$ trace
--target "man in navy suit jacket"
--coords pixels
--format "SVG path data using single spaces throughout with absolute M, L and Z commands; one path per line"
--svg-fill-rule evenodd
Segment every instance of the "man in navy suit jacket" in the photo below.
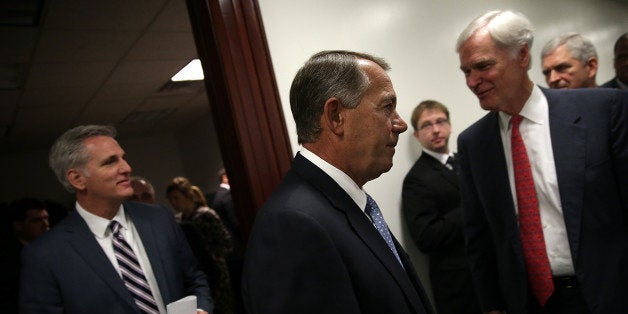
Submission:
M 115 140 L 115 129 L 111 127 L 90 125 L 76 127 L 63 134 L 53 145 L 50 155 L 50 165 L 64 187 L 76 195 L 76 210 L 49 232 L 24 248 L 22 256 L 23 261 L 20 296 L 20 313 L 144 313 L 136 304 L 120 275 L 120 268 L 114 253 L 109 225 L 112 220 L 119 221 L 126 240 L 133 248 L 160 313 L 165 313 L 167 304 L 189 295 L 196 295 L 198 313 L 206 313 L 213 309 L 206 278 L 199 269 L 181 230 L 168 210 L 162 207 L 126 201 L 133 193 L 130 183 L 131 166 L 126 162 L 124 152 Z
M 492 111 L 460 134 L 458 143 L 461 171 L 461 181 L 466 248 L 482 310 L 493 313 L 628 313 L 628 210 L 628 95 L 623 91 L 603 89 L 547 90 L 535 86 L 529 79 L 530 52 L 533 36 L 531 23 L 522 15 L 508 11 L 491 11 L 474 20 L 460 35 L 457 45 L 461 69 L 465 75 L 467 85 L 478 98 L 482 108 Z M 522 244 L 517 197 L 523 190 L 516 190 L 511 149 L 511 129 L 510 118 L 515 115 L 524 117 L 519 127 L 529 160 L 540 217 L 541 239 L 547 255 L 544 259 L 551 271 L 548 281 L 549 300 L 533 294 L 528 270 L 537 263 L 527 263 Z
M 383 60 L 366 54 L 344 51 L 325 51 L 315 55 L 300 69 L 293 82 L 291 90 L 291 103 L 299 140 L 303 147 L 293 161 L 292 168 L 257 215 L 245 259 L 243 279 L 243 294 L 246 308 L 249 314 L 336 313 L 340 314 L 363 313 L 432 313 L 429 302 L 406 253 L 384 225 L 380 223 L 380 234 L 366 212 L 368 198 L 362 186 L 390 169 L 399 134 L 407 130 L 407 125 L 396 112 L 396 95 L 386 71 L 389 67 Z M 389 246 L 384 239 L 386 232 L 391 239 Z

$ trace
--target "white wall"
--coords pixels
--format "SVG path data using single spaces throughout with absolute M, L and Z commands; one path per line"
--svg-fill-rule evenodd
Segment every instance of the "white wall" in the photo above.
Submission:
M 533 62 L 530 74 L 535 83 L 546 86 L 540 70 L 540 52 L 543 45 L 552 37 L 568 31 L 577 31 L 592 40 L 598 51 L 600 66 L 597 78 L 599 85 L 614 76 L 612 65 L 612 46 L 619 35 L 628 30 L 628 4 L 624 1 L 584 1 L 562 0 L 499 1 L 359 0 L 323 0 L 309 1 L 291 0 L 259 0 L 278 85 L 294 152 L 298 151 L 295 128 L 289 105 L 289 90 L 294 74 L 313 53 L 328 49 L 344 49 L 368 52 L 385 58 L 392 66 L 391 76 L 398 98 L 398 112 L 408 121 L 414 106 L 423 99 L 436 99 L 448 106 L 451 112 L 453 131 L 449 146 L 455 151 L 457 136 L 464 128 L 485 114 L 479 107 L 478 102 L 465 85 L 454 48 L 458 34 L 472 19 L 488 10 L 509 9 L 521 12 L 529 18 L 537 30 L 534 44 L 532 48 Z M 401 136 L 392 170 L 364 186 L 378 202 L 391 229 L 412 255 L 424 283 L 428 283 L 424 258 L 410 241 L 399 211 L 403 177 L 417 158 L 420 150 L 409 130 Z

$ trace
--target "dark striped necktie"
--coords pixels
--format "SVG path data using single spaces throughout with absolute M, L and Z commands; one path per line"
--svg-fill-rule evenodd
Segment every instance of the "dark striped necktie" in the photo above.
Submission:
M 143 313 L 159 314 L 159 310 L 138 260 L 130 245 L 126 241 L 120 231 L 121 227 L 119 222 L 113 220 L 109 226 L 113 234 L 112 241 L 114 251 L 124 283 L 128 290 L 131 294 L 136 304 Z

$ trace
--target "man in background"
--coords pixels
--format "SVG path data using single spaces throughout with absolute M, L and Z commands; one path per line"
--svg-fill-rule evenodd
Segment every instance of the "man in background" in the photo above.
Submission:
M 133 194 L 130 199 L 133 200 L 149 204 L 155 204 L 155 191 L 153 185 L 149 181 L 142 177 L 138 176 L 132 176 L 130 183 L 133 190 Z
M 567 33 L 551 39 L 543 48 L 541 53 L 542 63 L 542 71 L 549 88 L 592 88 L 597 87 L 596 78 L 598 67 L 598 59 L 596 50 L 591 41 L 579 34 L 575 33 Z
M 323 51 L 312 56 L 298 72 L 290 89 L 290 103 L 297 128 L 298 140 L 302 148 L 293 161 L 292 168 L 257 214 L 245 259 L 243 279 L 243 295 L 247 312 L 251 314 L 334 313 L 352 314 L 411 313 L 432 313 L 429 301 L 406 253 L 390 232 L 376 203 L 363 189 L 363 185 L 391 169 L 398 136 L 408 128 L 396 110 L 396 95 L 387 72 L 390 66 L 382 59 L 366 54 L 347 51 Z
M 404 179 L 402 194 L 402 209 L 414 244 L 424 253 L 429 254 L 429 274 L 436 308 L 439 314 L 481 313 L 473 287 L 470 272 L 465 255 L 462 218 L 456 156 L 450 151 L 448 143 L 451 132 L 451 123 L 447 107 L 437 101 L 427 100 L 421 102 L 413 111 L 411 120 L 414 131 L 413 135 L 421 145 L 422 153 Z
M 234 238 L 241 239 L 241 235 L 239 230 L 239 226 L 230 190 L 229 180 L 226 172 L 224 168 L 221 168 L 218 172 L 219 182 L 219 186 L 212 199 L 209 199 L 212 210 L 213 209 L 218 213 L 226 227 L 227 227 Z
M 196 295 L 198 313 L 207 313 L 212 307 L 207 280 L 200 270 L 183 234 L 170 212 L 166 208 L 134 202 L 125 202 L 133 193 L 130 183 L 131 168 L 125 158 L 125 153 L 114 138 L 116 134 L 114 127 L 91 125 L 76 127 L 67 131 L 56 140 L 50 151 L 49 164 L 64 187 L 76 197 L 75 210 L 54 228 L 24 248 L 22 255 L 23 263 L 20 292 L 20 314 L 62 312 L 67 314 L 80 313 L 166 313 L 166 305 L 189 295 Z
M 0 255 L 0 270 L 3 274 L 0 278 L 0 312 L 13 313 L 18 313 L 18 303 L 19 281 L 21 270 L 21 263 L 20 258 L 23 248 L 37 238 L 49 230 L 49 215 L 46 208 L 46 204 L 39 199 L 27 197 L 12 202 L 8 207 L 8 213 L 10 226 L 8 234 L 3 233 L 2 239 L 0 239 L 2 251 Z
M 614 61 L 615 77 L 602 85 L 602 87 L 613 88 L 628 89 L 628 31 L 619 37 L 616 42 L 614 46 Z
M 509 11 L 490 11 L 473 20 L 460 34 L 456 45 L 467 86 L 477 97 L 482 109 L 491 111 L 460 134 L 458 140 L 460 162 L 464 229 L 467 254 L 482 310 L 491 313 L 525 314 L 530 313 L 628 313 L 628 224 L 628 93 L 604 88 L 558 90 L 541 88 L 533 84 L 528 75 L 531 59 L 530 51 L 534 37 L 532 24 L 522 14 Z

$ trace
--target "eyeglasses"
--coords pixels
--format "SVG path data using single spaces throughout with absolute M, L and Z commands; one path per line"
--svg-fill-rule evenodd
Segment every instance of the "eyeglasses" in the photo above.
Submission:
M 440 128 L 449 125 L 449 120 L 445 118 L 439 118 L 441 119 L 437 119 L 434 123 L 428 122 L 427 122 L 423 124 L 419 127 L 419 131 L 432 131 L 435 125 L 436 126 Z

